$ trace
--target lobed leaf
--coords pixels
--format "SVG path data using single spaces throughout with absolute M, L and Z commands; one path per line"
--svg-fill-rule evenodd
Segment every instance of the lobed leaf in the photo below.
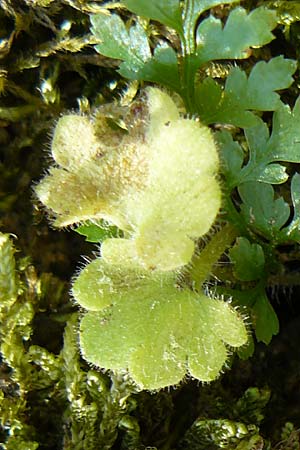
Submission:
M 137 73 L 147 60 L 151 58 L 151 54 L 147 36 L 143 28 L 138 22 L 128 30 L 126 28 L 122 20 L 118 15 L 114 14 L 107 15 L 103 14 L 98 14 L 96 15 L 91 15 L 90 19 L 92 24 L 91 32 L 101 41 L 95 47 L 98 52 L 109 57 L 119 59 L 123 61 L 122 67 L 131 73 Z
M 234 272 L 237 279 L 243 281 L 247 281 L 258 280 L 263 276 L 264 272 L 264 268 L 265 262 L 264 253 L 262 247 L 258 244 L 254 243 L 250 243 L 248 239 L 243 237 L 239 237 L 236 241 L 235 245 L 229 250 L 230 258 L 234 265 Z
M 120 17 L 115 14 L 108 15 L 100 14 L 90 16 L 92 25 L 91 32 L 101 41 L 95 47 L 98 52 L 109 57 L 121 60 L 119 72 L 123 77 L 134 80 L 141 80 L 155 82 L 164 85 L 177 92 L 181 91 L 180 80 L 178 70 L 177 56 L 174 50 L 166 44 L 162 44 L 157 46 L 152 57 L 146 33 L 138 22 L 128 30 Z
M 293 80 L 292 75 L 296 69 L 296 62 L 280 56 L 272 59 L 267 63 L 263 61 L 257 63 L 253 68 L 247 78 L 246 73 L 237 67 L 232 68 L 228 75 L 224 89 L 215 81 L 210 78 L 206 78 L 203 82 L 196 87 L 195 99 L 197 107 L 197 111 L 203 122 L 207 124 L 214 123 L 226 123 L 245 128 L 257 125 L 257 117 L 249 110 L 266 111 L 270 111 L 274 110 L 280 106 L 280 96 L 274 91 L 287 88 L 292 84 Z
M 239 7 L 230 12 L 225 25 L 223 29 L 221 20 L 211 16 L 201 22 L 196 32 L 197 50 L 197 56 L 198 64 L 202 65 L 206 62 L 219 59 L 243 59 L 249 57 L 250 47 L 260 47 L 268 43 L 274 39 L 274 35 L 271 32 L 277 25 L 276 13 L 263 7 L 259 7 L 248 14 L 245 9 Z
M 267 125 L 259 118 L 256 126 L 246 129 L 245 132 L 249 148 L 250 156 L 248 164 L 244 167 L 240 175 L 240 180 L 247 181 L 256 180 L 274 184 L 285 182 L 288 178 L 286 171 L 284 166 L 278 164 L 279 161 L 286 162 L 300 162 L 300 131 L 299 127 L 300 113 L 300 98 L 298 98 L 292 112 L 288 105 L 280 104 L 279 108 L 275 111 L 273 116 L 272 133 L 270 137 Z
M 243 202 L 241 206 L 241 212 L 249 225 L 252 228 L 271 240 L 276 240 L 280 234 L 280 230 L 286 223 L 290 214 L 290 210 L 289 206 L 282 197 L 278 198 L 274 198 L 274 191 L 271 185 L 255 182 L 248 182 L 242 184 L 238 189 L 241 198 Z
M 283 56 L 278 56 L 267 62 L 261 61 L 254 65 L 247 80 L 246 74 L 240 69 L 236 67 L 231 70 L 226 81 L 225 91 L 237 98 L 238 102 L 242 104 L 246 110 L 268 111 L 272 111 L 276 109 L 280 106 L 280 96 L 275 91 L 288 88 L 294 81 L 292 77 L 297 67 L 297 62 L 293 60 L 283 58 Z
M 300 98 L 299 96 L 292 111 L 289 105 L 281 103 L 279 108 L 275 112 L 273 117 L 272 132 L 270 139 L 269 139 L 266 151 L 269 160 L 276 161 L 282 161 L 298 163 L 300 162 L 300 130 L 299 126 L 300 116 Z
M 49 173 L 36 188 L 36 193 L 41 201 L 56 214 L 55 226 L 62 226 L 86 220 L 105 220 L 128 233 L 126 238 L 116 240 L 108 239 L 106 245 L 118 246 L 142 266 L 149 269 L 173 270 L 190 262 L 194 251 L 194 239 L 206 233 L 212 225 L 221 204 L 221 193 L 217 175 L 219 163 L 217 149 L 209 128 L 192 119 L 181 117 L 178 106 L 168 94 L 156 88 L 148 88 L 144 105 L 138 100 L 139 120 L 134 114 L 135 108 L 130 108 L 128 113 L 136 127 L 131 124 L 128 133 L 109 133 L 110 141 L 114 141 L 114 145 L 107 141 L 107 127 L 103 125 L 103 116 L 99 120 L 73 115 L 67 116 L 69 120 L 60 119 L 54 133 L 52 148 L 52 153 L 60 167 L 51 167 Z M 80 141 L 77 130 L 86 126 L 88 131 Z M 86 157 L 80 157 L 84 147 Z
M 225 172 L 229 188 L 231 189 L 244 183 L 257 181 L 265 183 L 279 184 L 287 181 L 288 177 L 285 166 L 279 162 L 300 162 L 300 130 L 299 126 L 300 114 L 300 98 L 299 96 L 292 111 L 288 105 L 280 103 L 278 108 L 274 113 L 273 118 L 272 133 L 269 137 L 269 130 L 267 124 L 258 117 L 256 117 L 256 125 L 245 129 L 244 131 L 249 150 L 249 159 L 246 165 L 242 167 L 243 157 L 243 153 L 238 143 L 234 142 L 228 132 L 224 131 L 217 133 L 216 137 L 221 147 L 221 154 L 225 164 Z
M 88 312 L 82 319 L 80 331 L 80 343 L 83 355 L 88 361 L 102 368 L 119 371 L 126 369 L 140 388 L 152 390 L 179 383 L 185 375 L 189 374 L 202 381 L 211 381 L 218 376 L 227 358 L 227 351 L 224 343 L 237 348 L 247 342 L 247 334 L 244 323 L 235 310 L 222 301 L 210 299 L 203 294 L 197 295 L 187 291 L 178 291 L 175 287 L 166 289 L 162 286 L 159 291 L 149 285 L 146 290 L 140 289 L 140 298 L 127 291 L 111 307 L 99 312 Z

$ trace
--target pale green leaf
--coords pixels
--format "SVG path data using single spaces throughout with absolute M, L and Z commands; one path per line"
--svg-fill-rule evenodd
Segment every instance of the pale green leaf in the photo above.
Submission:
M 219 374 L 227 358 L 226 344 L 232 347 L 240 347 L 247 342 L 247 332 L 242 319 L 230 305 L 222 301 L 210 299 L 203 294 L 196 294 L 188 290 L 179 290 L 171 280 L 172 275 L 163 275 L 147 272 L 138 276 L 131 270 L 107 264 L 100 260 L 95 260 L 86 268 L 74 283 L 73 293 L 77 301 L 90 311 L 82 318 L 80 330 L 80 345 L 83 356 L 90 362 L 103 369 L 121 371 L 128 370 L 134 381 L 143 389 L 153 390 L 179 383 L 187 373 L 202 381 L 213 381 Z

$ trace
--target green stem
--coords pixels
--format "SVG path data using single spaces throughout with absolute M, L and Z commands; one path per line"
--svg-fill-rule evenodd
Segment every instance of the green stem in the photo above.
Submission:
M 194 86 L 195 72 L 192 66 L 192 57 L 195 53 L 195 48 L 194 29 L 193 22 L 194 4 L 194 0 L 186 0 L 184 3 L 183 13 L 184 23 L 184 27 L 183 34 L 181 38 L 182 42 L 181 74 L 182 82 L 182 95 L 185 101 L 187 111 L 191 113 L 195 113 L 194 96 Z
M 232 244 L 233 240 L 238 236 L 238 232 L 232 225 L 228 223 L 219 231 L 215 234 L 200 254 L 194 256 L 192 260 L 191 265 L 190 275 L 193 282 L 196 290 L 200 290 L 205 280 L 207 280 L 212 270 L 213 265 L 217 262 L 226 249 L 228 247 Z

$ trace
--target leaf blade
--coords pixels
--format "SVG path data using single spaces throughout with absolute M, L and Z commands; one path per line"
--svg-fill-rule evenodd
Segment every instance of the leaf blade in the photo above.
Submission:
M 243 59 L 248 57 L 250 47 L 260 47 L 268 43 L 275 38 L 271 32 L 277 24 L 276 13 L 263 7 L 259 7 L 248 14 L 244 8 L 238 7 L 229 14 L 226 24 L 223 28 L 220 20 L 211 16 L 203 21 L 199 26 L 196 33 L 198 57 L 199 66 L 210 60 L 225 59 Z M 241 28 L 243 31 L 242 35 L 240 32 Z
M 123 0 L 123 2 L 128 9 L 139 16 L 146 17 L 151 19 L 156 20 L 176 30 L 180 34 L 182 34 L 182 22 L 180 5 L 178 0 L 150 0 L 152 1 L 144 0 Z

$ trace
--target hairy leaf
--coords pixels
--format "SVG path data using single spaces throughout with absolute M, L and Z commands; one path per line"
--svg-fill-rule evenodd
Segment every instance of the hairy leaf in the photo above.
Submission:
M 103 219 L 128 233 L 125 239 L 107 239 L 106 248 L 119 247 L 144 267 L 171 270 L 184 265 L 190 261 L 194 252 L 194 238 L 205 234 L 213 223 L 221 203 L 221 192 L 217 176 L 219 163 L 217 149 L 209 128 L 192 119 L 181 117 L 178 106 L 168 94 L 156 88 L 148 88 L 143 104 L 138 100 L 139 114 L 136 128 L 131 125 L 128 133 L 109 135 L 113 145 L 107 139 L 107 129 L 101 118 L 95 121 L 91 118 L 73 115 L 64 116 L 58 121 L 53 138 L 52 153 L 59 167 L 52 167 L 36 189 L 39 199 L 56 214 L 55 226 L 63 226 L 82 221 Z M 79 133 L 86 128 L 88 133 Z M 128 113 L 133 115 L 131 107 Z M 131 120 L 137 120 L 135 114 Z
M 90 362 L 102 368 L 120 371 L 127 370 L 139 387 L 152 390 L 179 383 L 187 373 L 201 381 L 211 381 L 218 376 L 227 358 L 226 344 L 236 348 L 246 343 L 247 335 L 244 323 L 235 310 L 224 302 L 211 299 L 202 294 L 198 295 L 186 290 L 181 291 L 168 284 L 148 283 L 145 279 L 141 278 L 128 289 L 121 283 L 115 293 L 111 298 L 112 304 L 104 310 L 96 312 L 89 312 L 82 318 L 80 334 L 80 344 L 84 357 Z M 105 304 L 101 298 L 103 291 L 105 297 L 110 294 L 107 289 L 101 290 L 101 281 L 98 281 L 98 303 Z M 81 298 L 84 290 L 75 297 L 82 304 L 87 302 Z M 94 283 L 94 276 L 91 272 L 90 282 Z M 87 274 L 85 281 L 89 283 L 89 275 Z

